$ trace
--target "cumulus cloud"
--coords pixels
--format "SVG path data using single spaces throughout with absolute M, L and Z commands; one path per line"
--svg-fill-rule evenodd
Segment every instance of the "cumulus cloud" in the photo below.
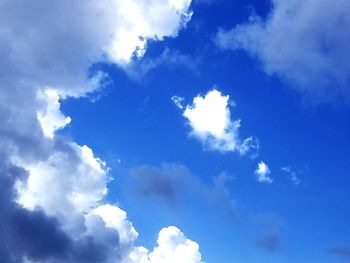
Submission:
M 37 117 L 41 125 L 43 132 L 47 137 L 52 138 L 54 137 L 54 133 L 58 130 L 63 128 L 71 122 L 71 118 L 63 115 L 60 110 L 60 104 L 59 100 L 60 98 L 58 92 L 54 90 L 48 89 L 43 92 L 45 94 L 39 94 L 44 102 L 46 100 L 47 107 L 42 110 L 37 112 Z
M 191 135 L 193 136 L 203 143 L 203 145 L 211 150 L 215 150 L 223 152 L 238 152 L 243 155 L 250 152 L 253 157 L 255 156 L 259 148 L 258 140 L 252 136 L 242 141 L 239 136 L 239 131 L 241 120 L 232 120 L 231 115 L 229 97 L 228 95 L 224 95 L 216 89 L 213 89 L 204 96 L 199 95 L 194 98 L 192 105 L 187 105 L 183 111 L 183 115 L 188 121 L 188 123 L 192 129 Z M 181 109 L 182 105 L 177 96 L 173 96 L 172 98 L 175 104 Z
M 287 82 L 293 87 L 320 101 L 328 101 L 339 97 L 349 99 L 350 69 L 350 56 L 348 50 L 348 40 L 350 36 L 350 19 L 347 11 L 350 7 L 350 1 L 342 0 L 336 2 L 329 0 L 320 1 L 306 0 L 272 0 L 272 9 L 265 19 L 253 14 L 247 23 L 239 25 L 230 30 L 220 29 L 217 34 L 216 41 L 221 48 L 235 50 L 244 50 L 261 61 L 264 70 L 267 74 L 276 75 Z
M 2 121 L 0 128 L 0 234 L 0 258 L 4 263 L 33 262 L 39 263 L 120 262 L 128 257 L 134 251 L 143 249 L 135 246 L 134 242 L 138 235 L 124 211 L 113 205 L 103 204 L 107 192 L 108 168 L 104 162 L 96 156 L 89 147 L 59 136 L 55 133 L 70 123 L 71 119 L 60 111 L 60 101 L 70 97 L 80 97 L 98 91 L 107 76 L 102 72 L 95 72 L 92 67 L 95 62 L 126 64 L 135 57 L 141 57 L 145 51 L 147 39 L 161 40 L 167 37 L 175 37 L 181 28 L 185 27 L 191 16 L 189 10 L 190 0 L 170 0 L 166 1 L 144 0 L 124 1 L 120 0 L 84 1 L 80 0 L 47 2 L 38 0 L 30 1 L 11 1 L 5 0 L 0 2 L 0 54 L 2 61 L 0 68 L 0 117 Z M 196 255 L 198 248 L 189 244 L 187 249 Z M 140 263 L 136 260 L 129 262 Z
M 160 231 L 157 242 L 157 246 L 150 252 L 144 248 L 138 248 L 134 251 L 130 255 L 131 262 L 150 263 L 179 263 L 177 262 L 186 263 L 203 263 L 199 249 L 198 244 L 186 238 L 186 236 L 177 228 L 172 226 L 170 227 L 164 228 Z M 125 261 L 127 263 L 130 261 Z
M 268 166 L 265 162 L 261 161 L 258 165 L 258 167 L 255 171 L 256 176 L 258 181 L 264 183 L 272 183 L 273 181 L 271 177 L 270 178 L 271 172 Z

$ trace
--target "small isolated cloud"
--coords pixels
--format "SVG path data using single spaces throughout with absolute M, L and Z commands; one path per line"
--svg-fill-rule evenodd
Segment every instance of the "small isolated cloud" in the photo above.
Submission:
M 350 2 L 346 0 L 340 0 L 335 3 L 333 0 L 316 1 L 312 0 L 272 0 L 272 9 L 265 19 L 253 14 L 247 23 L 236 26 L 232 29 L 228 30 L 219 29 L 216 38 L 216 43 L 221 49 L 238 50 L 245 50 L 252 56 L 257 58 L 262 63 L 263 69 L 268 75 L 276 75 L 293 87 L 319 101 L 330 101 L 336 98 L 345 99 L 350 99 L 350 54 L 348 50 L 348 41 L 350 34 L 350 17 L 348 13 Z
M 300 180 L 300 179 L 297 174 L 297 172 L 293 169 L 289 167 L 282 167 L 281 170 L 282 171 L 288 174 L 289 175 L 291 180 L 294 185 L 299 185 L 301 181 Z
M 224 95 L 216 89 L 213 89 L 204 96 L 199 95 L 194 98 L 192 105 L 187 105 L 183 111 L 183 115 L 188 121 L 188 123 L 192 129 L 191 135 L 203 143 L 204 146 L 211 150 L 216 150 L 222 152 L 238 152 L 243 155 L 245 154 L 249 154 L 253 157 L 258 152 L 259 146 L 258 140 L 254 137 L 250 137 L 242 141 L 239 135 L 239 131 L 241 120 L 232 120 L 231 115 L 229 97 L 228 95 Z M 175 104 L 178 102 L 173 100 Z
M 265 162 L 261 161 L 258 165 L 258 167 L 255 171 L 256 176 L 258 181 L 264 183 L 272 183 L 273 181 L 271 177 L 270 178 L 271 172 L 268 166 Z
M 326 252 L 331 255 L 334 256 L 338 257 L 347 261 L 350 261 L 350 245 L 340 245 L 336 246 L 326 249 Z
M 184 107 L 182 104 L 182 103 L 184 100 L 184 98 L 176 95 L 175 95 L 171 97 L 171 99 L 176 106 L 180 109 L 182 110 Z

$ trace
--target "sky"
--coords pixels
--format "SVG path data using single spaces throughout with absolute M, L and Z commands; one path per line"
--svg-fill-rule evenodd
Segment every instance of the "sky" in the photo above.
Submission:
M 348 46 L 350 34 L 349 0 L 311 0 L 66 0 L 45 2 L 41 0 L 0 0 L 0 175 L 0 258 L 3 263 L 293 263 L 333 263 L 350 262 L 350 117 L 350 52 Z

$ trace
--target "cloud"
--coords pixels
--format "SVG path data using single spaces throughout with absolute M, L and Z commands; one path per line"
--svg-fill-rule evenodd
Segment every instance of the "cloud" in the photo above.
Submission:
M 154 248 L 152 252 L 150 252 L 143 248 L 139 248 L 132 253 L 130 257 L 133 261 L 130 262 L 151 263 L 176 263 L 180 262 L 185 263 L 204 263 L 202 262 L 198 244 L 186 238 L 186 237 L 178 228 L 174 227 L 168 227 L 162 229 L 159 234 L 157 242 L 157 247 Z
M 0 68 L 0 118 L 2 122 L 0 126 L 0 255 L 2 262 L 11 263 L 25 262 L 58 263 L 100 262 L 105 263 L 120 262 L 127 259 L 133 251 L 139 249 L 134 243 L 138 234 L 127 217 L 126 212 L 113 205 L 105 204 L 104 199 L 107 193 L 107 184 L 109 180 L 107 165 L 93 153 L 92 149 L 56 134 L 57 130 L 61 129 L 70 123 L 71 119 L 59 110 L 61 101 L 69 97 L 82 97 L 99 90 L 107 77 L 105 73 L 93 70 L 94 63 L 103 62 L 123 64 L 143 55 L 148 40 L 161 40 L 167 37 L 175 37 L 181 28 L 185 27 L 191 16 L 189 10 L 190 0 L 172 0 L 166 1 L 144 0 L 125 1 L 121 0 L 84 1 L 78 0 L 71 1 L 63 0 L 48 3 L 44 1 L 6 1 L 0 1 L 0 54 L 2 61 Z M 198 248 L 190 245 L 189 251 L 197 252 Z
M 338 257 L 345 260 L 350 260 L 350 246 L 348 245 L 338 245 L 340 246 L 336 246 L 326 249 L 326 252 L 331 255 Z
M 226 96 L 216 89 L 213 89 L 204 96 L 199 95 L 194 98 L 192 105 L 186 105 L 183 115 L 188 121 L 188 123 L 192 129 L 191 135 L 203 143 L 204 146 L 211 150 L 216 150 L 222 152 L 238 152 L 243 155 L 253 150 L 252 156 L 254 156 L 258 150 L 259 146 L 258 142 L 256 138 L 250 137 L 242 141 L 239 137 L 240 120 L 231 120 L 231 112 L 229 106 L 229 97 L 227 94 Z M 178 101 L 174 101 L 180 109 Z
M 156 167 L 145 165 L 135 167 L 130 170 L 130 175 L 133 180 L 132 184 L 137 188 L 137 192 L 143 196 L 153 196 L 167 202 L 167 203 L 172 204 L 180 198 L 181 194 L 180 192 L 190 185 L 190 187 L 198 188 L 198 183 L 196 179 L 192 176 L 190 172 L 185 166 L 176 164 L 163 164 L 159 167 Z
M 198 72 L 198 68 L 197 64 L 199 62 L 187 55 L 183 54 L 176 50 L 172 50 L 168 48 L 165 48 L 162 53 L 157 56 L 153 57 L 146 57 L 141 60 L 134 60 L 129 63 L 122 66 L 123 70 L 127 73 L 128 76 L 135 80 L 140 80 L 148 73 L 160 66 L 171 69 L 179 67 L 186 69 L 191 72 L 196 74 Z
M 176 95 L 175 95 L 171 97 L 171 99 L 176 106 L 180 109 L 182 110 L 184 107 L 182 104 L 182 103 L 184 100 L 184 98 Z
M 269 212 L 265 212 L 263 213 L 253 214 L 252 218 L 253 227 L 258 227 L 259 238 L 257 240 L 255 244 L 259 249 L 265 250 L 270 252 L 274 252 L 279 250 L 282 245 L 282 231 L 286 226 L 284 219 L 277 215 L 273 213 Z
M 290 175 L 290 178 L 293 184 L 295 185 L 299 185 L 300 183 L 301 182 L 299 177 L 298 176 L 296 171 L 289 167 L 283 167 L 282 166 L 281 171 L 285 172 Z
M 47 104 L 45 109 L 37 112 L 37 117 L 41 125 L 43 132 L 47 137 L 52 138 L 54 137 L 54 133 L 58 130 L 63 128 L 71 122 L 71 118 L 63 115 L 60 111 L 60 97 L 57 91 L 49 89 L 42 92 L 45 94 L 38 94 L 44 102 L 45 100 Z
M 256 244 L 260 249 L 267 250 L 272 252 L 278 250 L 281 244 L 280 236 L 279 233 L 276 233 L 272 232 L 266 234 L 258 240 Z
M 200 196 L 202 200 L 204 200 L 209 203 L 215 203 L 215 205 L 220 207 L 227 212 L 230 216 L 234 217 L 236 213 L 235 202 L 233 199 L 227 186 L 228 182 L 233 178 L 224 173 L 214 176 L 211 184 L 205 184 L 189 170 L 186 166 L 172 163 L 164 163 L 159 166 L 140 165 L 132 168 L 129 173 L 131 180 L 127 186 L 128 192 L 135 192 L 143 197 L 151 197 L 164 202 L 172 208 L 173 208 L 180 204 L 187 202 L 188 198 Z
M 271 177 L 270 176 L 271 172 L 268 166 L 265 162 L 261 161 L 258 165 L 258 167 L 255 171 L 256 176 L 258 181 L 264 183 L 272 183 L 273 181 Z
M 253 14 L 247 23 L 235 26 L 232 30 L 219 30 L 216 37 L 216 42 L 221 49 L 238 50 L 244 50 L 261 62 L 265 72 L 270 75 L 276 75 L 296 89 L 319 101 L 331 101 L 338 98 L 348 100 L 350 94 L 349 90 L 350 78 L 350 54 L 348 50 L 348 39 L 350 35 L 350 19 L 346 10 L 350 9 L 350 1 L 342 0 L 336 2 L 329 0 L 320 1 L 306 0 L 272 0 L 272 9 L 265 19 Z

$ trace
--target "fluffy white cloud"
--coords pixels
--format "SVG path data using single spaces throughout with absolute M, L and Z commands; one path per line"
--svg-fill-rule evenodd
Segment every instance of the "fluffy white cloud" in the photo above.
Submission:
M 184 98 L 176 95 L 175 95 L 171 97 L 171 99 L 176 106 L 180 109 L 182 110 L 184 108 L 182 104 L 182 103 L 184 100 Z
M 152 252 L 149 257 L 151 263 L 175 263 L 179 262 L 188 263 L 197 263 L 201 262 L 201 255 L 199 252 L 199 248 L 198 244 L 186 238 L 184 234 L 176 227 L 169 227 L 161 230 L 158 237 L 157 241 L 158 245 Z
M 106 189 L 107 175 L 104 162 L 99 159 L 94 157 L 91 149 L 86 146 L 80 146 L 75 143 L 71 142 L 65 148 L 55 150 L 46 160 L 36 161 L 32 163 L 24 163 L 16 162 L 28 171 L 28 178 L 23 182 L 18 182 L 19 197 L 18 202 L 28 209 L 33 209 L 38 206 L 42 208 L 49 214 L 53 215 L 62 214 L 68 216 L 74 212 L 88 212 L 103 198 L 107 191 Z
M 272 9 L 265 20 L 253 14 L 246 24 L 239 25 L 228 31 L 220 30 L 217 35 L 217 43 L 221 48 L 237 50 L 242 49 L 259 59 L 262 63 L 264 71 L 269 74 L 275 74 L 285 80 L 294 87 L 318 100 L 328 101 L 338 97 L 349 99 L 350 75 L 350 56 L 348 50 L 348 41 L 350 34 L 350 17 L 347 11 L 350 7 L 350 2 L 346 0 L 340 0 L 336 2 L 329 0 L 318 1 L 308 0 L 272 0 Z
M 113 43 L 108 51 L 111 57 L 121 63 L 128 62 L 134 53 L 138 57 L 142 57 L 145 52 L 147 39 L 160 40 L 164 39 L 164 37 L 177 36 L 179 29 L 186 25 L 191 17 L 191 12 L 187 12 L 192 0 L 175 0 L 159 1 L 155 0 L 141 1 L 140 0 L 128 1 L 119 0 L 115 2 L 118 15 L 124 21 L 117 26 Z
M 261 161 L 258 165 L 258 167 L 255 172 L 256 176 L 257 174 L 257 179 L 259 182 L 266 183 L 272 183 L 273 181 L 271 177 L 270 176 L 271 172 L 268 166 L 265 162 Z
M 8 262 L 73 263 L 84 262 L 98 262 L 115 263 L 127 258 L 135 250 L 143 251 L 133 245 L 138 234 L 126 217 L 126 213 L 117 207 L 103 204 L 107 191 L 108 169 L 103 161 L 96 157 L 88 146 L 81 146 L 67 138 L 58 136 L 55 132 L 69 124 L 71 120 L 60 111 L 60 101 L 70 97 L 80 97 L 96 91 L 101 87 L 106 76 L 103 72 L 95 72 L 92 67 L 95 62 L 108 62 L 124 64 L 130 61 L 134 55 L 140 58 L 145 51 L 147 39 L 161 40 L 167 37 L 175 37 L 181 28 L 185 27 L 190 17 L 189 7 L 191 0 L 167 0 L 163 1 L 149 0 L 75 0 L 71 1 L 65 0 L 49 2 L 37 0 L 29 1 L 0 1 L 0 54 L 2 61 L 0 68 L 0 117 L 2 121 L 0 128 L 0 220 L 4 226 L 0 227 L 0 253 L 3 261 Z
M 46 109 L 37 112 L 37 117 L 41 125 L 44 134 L 50 138 L 53 138 L 56 131 L 63 128 L 71 122 L 71 118 L 63 115 L 60 110 L 60 105 L 59 100 L 60 98 L 57 91 L 48 89 L 43 92 L 43 94 L 39 94 L 44 101 L 46 101 L 47 105 Z
M 231 114 L 229 106 L 229 96 L 223 95 L 220 91 L 213 89 L 204 96 L 199 95 L 194 98 L 192 105 L 186 105 L 183 115 L 187 120 L 192 129 L 191 135 L 192 135 L 201 141 L 204 145 L 210 149 L 225 152 L 239 151 L 242 154 L 246 154 L 252 150 L 253 150 L 255 155 L 259 147 L 257 139 L 252 137 L 246 139 L 242 141 L 239 137 L 240 120 L 231 120 Z M 172 99 L 179 108 L 183 107 L 177 96 L 173 96 Z
M 142 247 L 138 247 L 130 254 L 128 263 L 180 263 L 203 263 L 200 252 L 199 251 L 199 247 L 197 243 L 187 239 L 185 235 L 177 228 L 173 226 L 169 226 L 171 227 L 164 228 L 160 231 L 157 242 L 157 247 L 154 248 L 152 252 L 150 252 L 146 249 Z

